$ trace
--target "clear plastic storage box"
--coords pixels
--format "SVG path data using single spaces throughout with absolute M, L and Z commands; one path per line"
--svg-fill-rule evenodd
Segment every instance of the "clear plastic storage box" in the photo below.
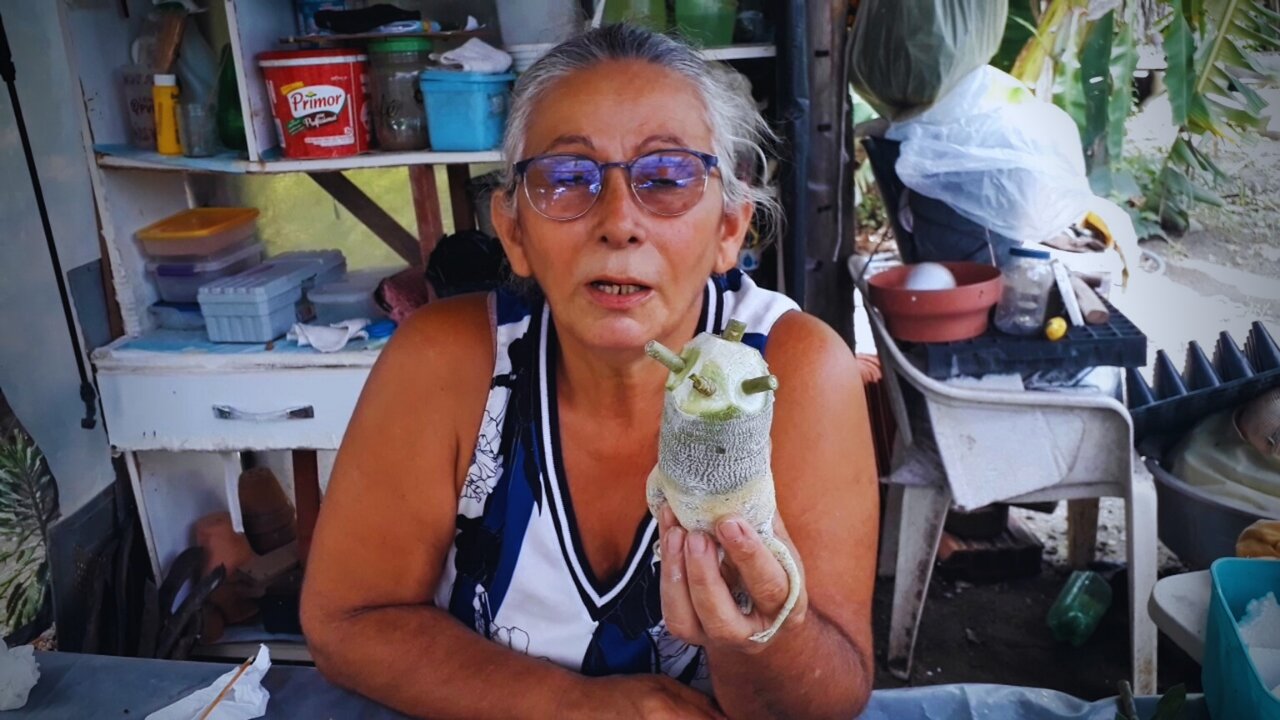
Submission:
M 396 273 L 396 269 L 378 268 L 351 272 L 341 279 L 332 283 L 318 284 L 307 295 L 315 310 L 315 324 L 334 324 L 348 319 L 361 318 L 375 320 L 385 317 L 386 313 L 376 302 L 374 294 L 382 280 Z
M 196 303 L 199 288 L 208 283 L 240 273 L 261 262 L 264 250 L 260 242 L 251 242 L 213 255 L 201 260 L 189 261 L 176 259 L 152 260 L 148 262 L 147 269 L 156 282 L 159 295 L 163 301 L 171 303 Z
M 198 298 L 210 340 L 214 342 L 268 342 L 282 336 L 296 322 L 310 321 L 314 314 L 310 304 L 305 301 L 305 292 L 317 284 L 332 281 L 342 277 L 345 272 L 345 260 L 339 250 L 325 250 L 287 253 L 273 258 L 241 274 L 216 281 L 200 288 Z

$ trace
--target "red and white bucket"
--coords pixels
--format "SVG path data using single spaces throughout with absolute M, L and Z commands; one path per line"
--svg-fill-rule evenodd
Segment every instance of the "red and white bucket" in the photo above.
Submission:
M 284 156 L 297 159 L 331 158 L 355 155 L 367 151 L 369 144 L 369 124 L 366 106 L 366 55 L 351 49 L 325 49 L 321 50 L 281 51 L 262 53 L 258 58 L 271 102 L 278 137 Z

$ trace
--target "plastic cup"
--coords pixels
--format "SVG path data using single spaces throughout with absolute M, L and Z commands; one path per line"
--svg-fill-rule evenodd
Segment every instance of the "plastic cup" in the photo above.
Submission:
M 206 157 L 216 154 L 219 148 L 216 113 L 213 104 L 189 102 L 179 104 L 179 136 L 184 155 L 190 157 Z

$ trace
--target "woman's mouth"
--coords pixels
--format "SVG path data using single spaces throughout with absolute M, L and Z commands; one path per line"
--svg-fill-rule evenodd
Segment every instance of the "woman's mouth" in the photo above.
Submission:
M 643 285 L 629 284 L 621 284 L 603 281 L 594 281 L 590 283 L 593 288 L 601 292 L 613 295 L 629 295 L 649 289 Z
M 595 280 L 587 283 L 588 295 L 597 305 L 612 310 L 624 310 L 632 308 L 642 303 L 652 295 L 653 291 L 651 287 L 637 283 L 618 280 Z

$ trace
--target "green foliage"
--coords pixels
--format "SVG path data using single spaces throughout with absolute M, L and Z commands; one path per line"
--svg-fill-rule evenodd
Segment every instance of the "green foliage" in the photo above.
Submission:
M 0 438 L 0 601 L 3 605 L 5 627 L 13 630 L 31 621 L 40 609 L 49 581 L 49 570 L 47 558 L 49 528 L 58 514 L 58 499 L 56 486 L 37 447 L 20 430 L 15 430 L 6 438 Z
M 1152 235 L 1155 222 L 1170 232 L 1181 233 L 1190 226 L 1189 212 L 1198 203 L 1221 205 L 1222 200 L 1209 186 L 1227 178 L 1195 141 L 1206 135 L 1227 138 L 1264 127 L 1266 102 L 1245 82 L 1248 75 L 1264 72 L 1252 53 L 1280 50 L 1280 15 L 1266 7 L 1265 0 L 1162 0 L 1155 6 L 1162 19 L 1167 68 L 1165 78 L 1178 137 L 1156 172 L 1122 175 L 1115 170 L 1122 156 L 1126 120 L 1133 107 L 1132 76 L 1138 62 L 1134 25 L 1138 10 L 1137 0 L 1129 0 L 1103 15 L 1090 19 L 1087 0 L 1050 0 L 1038 27 L 1019 55 L 1011 73 L 1028 84 L 1046 91 L 1045 76 L 1052 75 L 1053 100 L 1077 122 L 1094 192 L 1119 198 L 1135 218 L 1140 238 Z
M 1173 11 L 1164 31 L 1167 60 L 1166 83 L 1169 90 L 1173 119 L 1179 132 L 1165 159 L 1164 166 L 1145 197 L 1144 209 L 1156 215 L 1165 229 L 1180 233 L 1190 225 L 1189 213 L 1197 202 L 1221 207 L 1223 200 L 1201 180 L 1207 178 L 1218 184 L 1227 177 L 1195 143 L 1196 136 L 1228 137 L 1264 127 L 1266 102 L 1243 80 L 1247 73 L 1261 71 L 1247 46 L 1260 51 L 1280 50 L 1280 16 L 1268 9 L 1260 0 L 1182 0 Z

